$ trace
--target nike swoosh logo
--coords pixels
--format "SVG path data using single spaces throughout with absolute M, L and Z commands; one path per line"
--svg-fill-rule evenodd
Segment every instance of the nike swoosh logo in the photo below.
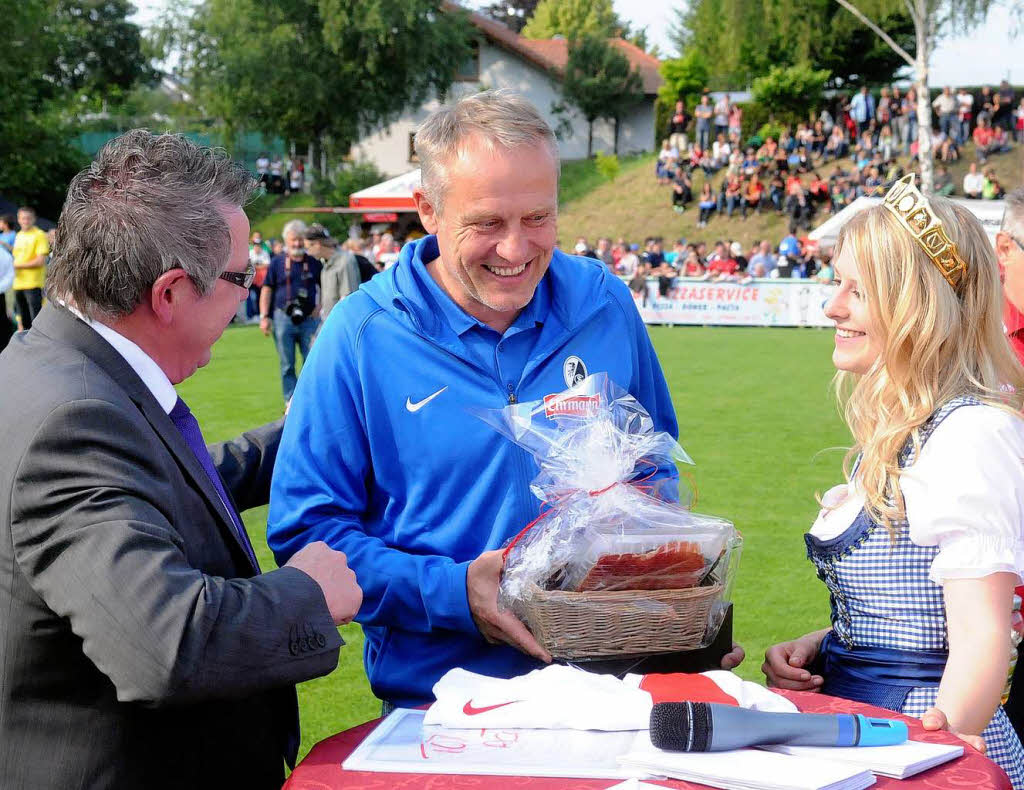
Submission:
M 522 701 L 511 701 L 483 707 L 474 707 L 471 699 L 464 705 L 463 712 L 465 714 L 471 716 L 477 715 L 512 704 Z
M 428 403 L 448 389 L 447 385 L 436 392 L 422 400 L 415 403 L 409 398 L 407 398 L 406 409 L 411 413 L 416 413 Z

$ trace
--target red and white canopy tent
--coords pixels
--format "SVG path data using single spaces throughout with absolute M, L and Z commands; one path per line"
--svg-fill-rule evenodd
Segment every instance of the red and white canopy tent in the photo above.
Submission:
M 354 193 L 349 197 L 349 213 L 365 213 L 367 221 L 394 221 L 398 217 L 392 217 L 387 220 L 376 220 L 373 215 L 382 214 L 394 214 L 417 211 L 412 195 L 413 189 L 420 184 L 420 169 L 414 170 Z

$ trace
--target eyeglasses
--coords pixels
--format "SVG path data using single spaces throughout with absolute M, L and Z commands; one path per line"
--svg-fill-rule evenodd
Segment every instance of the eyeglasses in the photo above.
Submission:
M 1010 234 L 1005 231 L 1000 231 L 1012 240 L 1021 251 L 1024 252 L 1024 244 L 1014 236 Z
M 240 272 L 230 271 L 225 271 L 219 274 L 218 277 L 247 290 L 251 287 L 256 271 L 255 265 L 250 261 L 246 266 L 245 270 Z

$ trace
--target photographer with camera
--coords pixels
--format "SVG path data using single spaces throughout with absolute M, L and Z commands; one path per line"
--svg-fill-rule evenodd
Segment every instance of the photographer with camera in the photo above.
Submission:
M 297 344 L 305 362 L 318 325 L 320 309 L 319 299 L 322 265 L 318 260 L 307 253 L 304 244 L 304 237 L 307 227 L 301 220 L 293 220 L 285 224 L 283 231 L 285 251 L 271 259 L 260 297 L 260 328 L 268 336 L 272 326 L 281 366 L 282 387 L 285 403 L 289 401 L 296 384 L 295 349 Z

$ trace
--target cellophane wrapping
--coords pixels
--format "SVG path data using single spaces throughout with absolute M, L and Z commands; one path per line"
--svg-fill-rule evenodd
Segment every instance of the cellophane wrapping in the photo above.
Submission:
M 559 394 L 480 413 L 480 417 L 534 456 L 541 470 L 530 486 L 546 511 L 507 546 L 499 597 L 502 606 L 520 614 L 538 591 L 594 592 L 631 590 L 627 606 L 655 612 L 662 605 L 653 592 L 711 586 L 718 588 L 708 608 L 707 625 L 697 647 L 712 642 L 725 616 L 742 542 L 732 523 L 721 518 L 695 513 L 679 502 L 679 476 L 674 462 L 693 463 L 672 435 L 655 429 L 652 418 L 639 402 L 600 372 Z M 580 596 L 579 606 L 594 606 L 594 596 Z

